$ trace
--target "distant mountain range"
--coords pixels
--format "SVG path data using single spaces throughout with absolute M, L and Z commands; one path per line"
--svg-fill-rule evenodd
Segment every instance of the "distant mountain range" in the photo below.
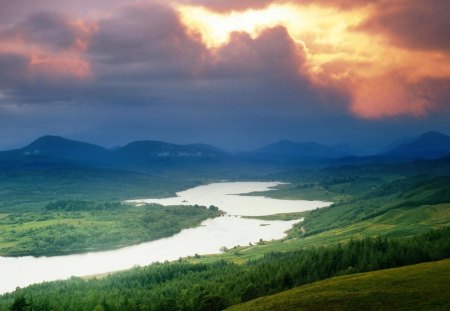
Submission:
M 314 142 L 294 142 L 286 140 L 281 140 L 279 142 L 267 145 L 253 152 L 247 153 L 248 156 L 254 157 L 260 159 L 271 160 L 292 161 L 304 159 L 329 159 L 346 157 L 351 155 L 351 154 L 330 146 L 324 145 Z
M 43 157 L 63 159 L 84 162 L 101 162 L 107 157 L 110 151 L 97 145 L 67 139 L 57 136 L 44 136 L 39 138 L 30 144 L 20 149 L 8 151 L 4 156 L 13 157 Z
M 92 144 L 72 140 L 57 136 L 43 136 L 30 144 L 22 148 L 9 151 L 0 152 L 0 160 L 25 159 L 46 159 L 63 160 L 71 162 L 106 166 L 121 167 L 133 167 L 155 163 L 175 161 L 192 161 L 210 159 L 215 159 L 227 156 L 227 153 L 212 146 L 199 144 L 185 145 L 179 145 L 156 141 L 137 141 L 111 150 Z
M 430 131 L 419 136 L 415 138 L 408 139 L 402 144 L 396 146 L 384 154 L 390 156 L 402 157 L 415 158 L 437 158 L 445 156 L 450 154 L 450 136 L 434 131 Z
M 313 142 L 295 142 L 284 140 L 268 145 L 251 152 L 232 154 L 210 145 L 200 144 L 181 145 L 158 141 L 140 141 L 132 142 L 122 147 L 108 149 L 92 144 L 72 140 L 56 136 L 43 136 L 25 147 L 13 150 L 0 152 L 0 160 L 4 163 L 10 161 L 24 161 L 28 163 L 39 160 L 47 162 L 51 161 L 112 167 L 122 169 L 164 166 L 183 165 L 237 161 L 247 162 L 258 161 L 266 161 L 274 163 L 291 163 L 295 164 L 310 163 L 356 163 L 367 157 L 357 157 L 348 152 L 349 147 L 340 145 L 333 147 Z M 400 142 L 386 152 L 368 159 L 373 159 L 410 158 L 439 158 L 450 154 L 450 137 L 441 133 L 433 131 Z

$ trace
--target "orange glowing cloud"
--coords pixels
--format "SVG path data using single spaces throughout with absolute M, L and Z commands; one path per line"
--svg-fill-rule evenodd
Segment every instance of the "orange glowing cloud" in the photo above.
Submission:
M 174 5 L 183 23 L 193 35 L 199 36 L 212 53 L 227 45 L 233 32 L 245 32 L 253 38 L 258 37 L 265 29 L 280 26 L 284 27 L 295 44 L 304 51 L 306 64 L 298 68 L 298 74 L 307 77 L 318 88 L 333 88 L 348 95 L 351 100 L 349 110 L 355 115 L 365 118 L 379 118 L 400 115 L 422 116 L 436 107 L 433 90 L 422 87 L 423 82 L 432 79 L 450 79 L 450 57 L 447 52 L 416 50 L 399 45 L 395 45 L 385 32 L 376 32 L 360 27 L 380 12 L 376 4 L 342 7 L 288 2 L 270 5 L 262 9 L 224 12 L 215 12 L 200 6 L 180 4 Z
M 0 55 L 17 55 L 23 57 L 28 60 L 26 79 L 30 81 L 44 77 L 50 80 L 57 81 L 62 78 L 74 78 L 80 80 L 90 79 L 93 75 L 90 62 L 83 56 L 83 52 L 88 48 L 91 35 L 95 31 L 95 27 L 80 20 L 68 20 L 67 25 L 76 35 L 70 45 L 66 47 L 56 48 L 49 43 L 32 40 L 25 30 L 18 28 L 9 32 L 9 35 L 4 35 L 0 44 Z
M 53 54 L 44 52 L 44 53 L 31 54 L 30 57 L 29 69 L 32 76 L 43 75 L 54 80 L 61 78 L 75 78 L 81 80 L 91 78 L 93 74 L 92 72 L 90 63 L 76 55 L 70 53 L 58 54 Z

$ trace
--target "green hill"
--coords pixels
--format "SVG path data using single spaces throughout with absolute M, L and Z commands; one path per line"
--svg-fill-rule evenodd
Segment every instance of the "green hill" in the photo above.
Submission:
M 264 297 L 231 307 L 227 310 L 241 311 L 246 310 L 275 310 L 280 311 L 291 310 L 450 310 L 450 259 L 440 261 L 378 271 L 345 276 L 337 277 L 302 286 L 273 295 Z
M 450 258 L 450 228 L 443 228 L 410 238 L 395 239 L 377 238 L 369 238 L 362 240 L 354 240 L 348 243 L 306 249 L 288 252 L 278 252 L 268 253 L 258 259 L 248 261 L 242 264 L 231 263 L 224 260 L 207 263 L 193 264 L 184 259 L 175 262 L 152 265 L 116 273 L 100 278 L 82 279 L 74 277 L 68 280 L 37 284 L 0 296 L 0 310 L 9 310 L 16 304 L 27 305 L 32 310 L 90 311 L 101 307 L 105 310 L 115 311 L 166 310 L 206 311 L 221 310 L 260 297 L 282 292 L 286 290 L 333 277 L 408 265 Z M 405 289 L 401 278 L 391 284 L 391 288 Z M 438 283 L 444 273 L 438 273 L 435 281 L 435 275 L 427 272 L 431 281 Z M 373 281 L 372 285 L 376 288 L 377 284 Z M 428 289 L 424 289 L 425 296 Z

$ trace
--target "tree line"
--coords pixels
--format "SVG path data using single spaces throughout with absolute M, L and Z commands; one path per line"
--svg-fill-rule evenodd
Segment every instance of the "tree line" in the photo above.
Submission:
M 326 247 L 314 247 L 296 251 L 268 253 L 260 258 L 243 264 L 237 264 L 221 260 L 211 263 L 194 264 L 181 259 L 177 262 L 156 264 L 119 273 L 100 279 L 84 280 L 80 278 L 34 285 L 0 297 L 0 310 L 118 310 L 221 310 L 229 306 L 305 284 L 335 276 L 395 267 L 442 259 L 450 257 L 450 227 L 443 227 L 415 237 L 398 239 L 379 237 L 351 241 Z

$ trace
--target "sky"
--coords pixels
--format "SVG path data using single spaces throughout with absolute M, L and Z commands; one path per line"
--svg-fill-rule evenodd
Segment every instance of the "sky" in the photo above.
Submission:
M 122 145 L 135 140 L 150 139 L 181 143 L 209 143 L 230 150 L 248 150 L 282 139 L 297 141 L 316 141 L 330 145 L 347 143 L 370 150 L 382 148 L 395 140 L 433 130 L 450 134 L 450 0 L 226 0 L 150 0 L 144 1 L 120 0 L 32 0 L 0 0 L 0 150 L 22 146 L 43 135 L 58 135 L 111 147 Z

